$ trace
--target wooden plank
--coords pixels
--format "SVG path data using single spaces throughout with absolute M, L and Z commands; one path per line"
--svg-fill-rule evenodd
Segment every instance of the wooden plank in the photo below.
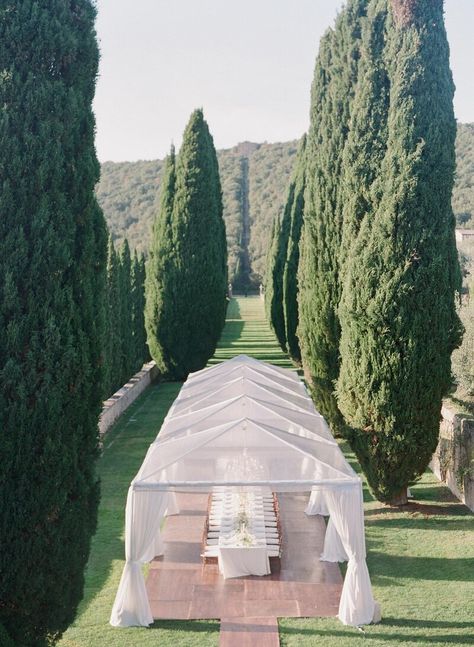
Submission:
M 279 643 L 278 625 L 276 617 L 247 617 L 243 618 L 222 618 L 221 623 L 219 647 L 279 647 Z

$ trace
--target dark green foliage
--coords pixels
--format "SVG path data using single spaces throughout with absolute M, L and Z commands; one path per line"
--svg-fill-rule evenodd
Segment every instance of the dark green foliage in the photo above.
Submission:
M 105 397 L 109 397 L 127 382 L 142 366 L 149 356 L 144 325 L 145 293 L 144 283 L 145 279 L 144 259 L 135 252 L 132 262 L 127 239 L 122 244 L 118 255 L 116 251 L 110 235 L 108 250 L 107 275 L 107 331 L 105 347 L 106 351 L 106 382 Z
M 248 173 L 249 159 L 237 148 L 234 154 L 220 154 L 219 159 L 219 167 L 222 180 L 223 204 L 223 211 L 225 219 L 228 253 L 228 275 L 235 291 L 242 291 L 249 287 L 251 270 L 248 250 L 249 228 Z
M 15 647 L 14 643 L 8 635 L 3 626 L 0 623 L 0 645 L 3 647 Z
M 178 287 L 171 278 L 174 271 L 175 253 L 174 255 L 172 224 L 173 208 L 176 186 L 176 160 L 173 146 L 165 164 L 165 169 L 158 213 L 153 225 L 152 240 L 146 270 L 146 288 L 145 325 L 147 333 L 147 342 L 151 357 L 155 359 L 161 371 L 165 372 L 171 359 L 167 352 L 174 340 L 174 329 L 176 318 L 174 307 L 176 299 L 176 291 Z
M 248 174 L 250 225 L 248 251 L 251 267 L 251 281 L 254 286 L 258 286 L 265 275 L 266 254 L 268 247 L 272 223 L 276 217 L 280 215 L 284 207 L 287 189 L 294 163 L 297 150 L 297 141 L 281 144 L 262 144 L 249 158 L 249 169 Z
M 287 248 L 286 260 L 283 273 L 283 312 L 285 329 L 286 349 L 293 361 L 299 364 L 301 360 L 301 353 L 297 336 L 298 320 L 298 305 L 297 301 L 298 285 L 297 277 L 299 260 L 299 249 L 304 209 L 304 199 L 306 164 L 305 154 L 306 146 L 306 135 L 304 135 L 300 143 L 293 180 L 293 199 L 291 205 L 289 234 Z
M 98 200 L 104 212 L 108 227 L 116 244 L 120 245 L 126 237 L 131 247 L 140 252 L 147 252 L 150 244 L 151 236 L 151 227 L 156 209 L 156 197 L 160 189 L 164 170 L 164 161 L 160 160 L 153 161 L 123 162 L 106 162 L 102 164 L 100 180 L 96 188 Z
M 337 310 L 340 296 L 339 269 L 339 255 L 342 236 L 343 207 L 344 201 L 341 179 L 343 152 L 348 133 L 351 105 L 357 79 L 360 40 L 361 20 L 365 13 L 366 0 L 353 0 L 338 17 L 334 31 L 328 31 L 321 41 L 312 88 L 311 119 L 307 142 L 307 160 L 304 214 L 304 233 L 300 251 L 299 280 L 299 326 L 298 333 L 303 363 L 317 407 L 326 418 L 335 432 L 341 432 L 344 426 L 334 393 L 334 387 L 339 371 L 339 344 L 340 328 Z
M 130 250 L 127 239 L 125 239 L 119 249 L 119 279 L 120 313 L 118 324 L 120 343 L 116 351 L 120 356 L 120 385 L 126 383 L 135 371 L 135 356 L 133 340 L 133 309 L 132 294 L 131 259 Z
M 120 263 L 110 234 L 108 245 L 107 272 L 107 327 L 105 347 L 106 351 L 106 365 L 105 390 L 104 397 L 106 398 L 113 394 L 122 384 L 121 380 L 122 376 L 121 331 L 120 323 L 121 315 Z
M 378 500 L 404 502 L 407 485 L 423 473 L 437 444 L 441 401 L 451 383 L 450 356 L 460 339 L 460 327 L 454 304 L 455 291 L 460 287 L 459 270 L 454 240 L 454 221 L 450 202 L 455 164 L 454 145 L 456 129 L 452 105 L 454 88 L 449 67 L 448 46 L 444 27 L 442 0 L 427 3 L 404 0 L 391 1 L 395 14 L 388 19 L 385 59 L 391 87 L 386 154 L 381 166 L 378 205 L 363 218 L 346 271 L 344 290 L 340 311 L 342 327 L 341 351 L 342 361 L 338 387 L 338 401 L 346 419 L 353 428 L 351 442 Z
M 352 107 L 347 140 L 343 151 L 342 168 L 342 199 L 343 231 L 339 255 L 340 281 L 342 285 L 346 266 L 351 254 L 351 247 L 358 233 L 360 225 L 364 217 L 376 208 L 384 188 L 381 182 L 377 184 L 387 144 L 387 125 L 390 85 L 384 57 L 384 51 L 386 34 L 387 0 L 373 0 L 369 3 L 367 20 L 362 21 L 362 38 L 357 83 Z
M 291 215 L 295 189 L 295 183 L 293 179 L 290 184 L 286 203 L 280 223 L 276 220 L 275 229 L 272 235 L 270 251 L 268 258 L 269 265 L 267 267 L 265 288 L 267 316 L 282 349 L 286 351 L 286 335 L 283 305 L 283 276 L 285 267 L 291 223 Z
M 456 158 L 457 164 L 453 194 L 452 203 L 458 227 L 474 228 L 474 124 L 458 124 L 457 128 L 456 149 Z
M 184 379 L 190 371 L 200 370 L 212 355 L 224 323 L 226 306 L 227 274 L 227 258 L 225 230 L 222 214 L 222 199 L 217 159 L 211 136 L 201 110 L 196 110 L 192 115 L 184 133 L 183 142 L 176 164 L 171 155 L 168 163 L 165 184 L 157 220 L 154 226 L 153 242 L 147 274 L 146 326 L 150 351 L 161 371 L 170 379 Z
M 303 214 L 305 177 L 304 156 L 306 141 L 306 134 L 301 140 L 292 176 L 289 185 L 285 204 L 280 222 L 275 221 L 267 255 L 267 266 L 265 276 L 265 300 L 267 317 L 282 349 L 288 352 L 295 361 L 299 362 L 301 358 L 296 332 L 298 319 L 297 304 L 297 272 L 299 257 L 299 245 Z
M 245 142 L 231 149 L 219 151 L 218 157 L 223 197 L 223 213 L 226 227 L 228 254 L 228 276 L 236 291 L 242 291 L 246 285 L 254 289 L 258 287 L 264 273 L 265 255 L 272 223 L 283 207 L 286 187 L 288 183 L 296 154 L 296 142 L 280 144 L 256 144 Z M 101 180 L 97 188 L 98 198 L 106 216 L 109 227 L 115 241 L 121 243 L 126 236 L 132 248 L 147 253 L 150 246 L 153 216 L 158 209 L 156 197 L 161 188 L 165 164 L 158 160 L 129 163 L 116 163 L 108 162 L 103 165 Z
M 267 269 L 265 276 L 264 290 L 265 300 L 265 310 L 267 319 L 275 332 L 275 322 L 281 333 L 284 328 L 281 286 L 282 288 L 281 273 L 282 269 L 279 263 L 280 237 L 281 229 L 281 223 L 277 217 L 272 226 L 269 246 L 266 259 Z M 280 337 L 278 340 L 280 346 L 284 346 L 284 342 Z
M 218 157 L 222 187 L 228 251 L 228 276 L 237 291 L 242 290 L 246 282 L 245 261 L 249 266 L 249 279 L 251 287 L 257 287 L 264 273 L 265 251 L 268 247 L 271 224 L 284 207 L 285 193 L 295 161 L 296 142 L 289 142 L 281 144 L 241 144 L 231 149 L 218 151 Z M 164 164 L 161 160 L 113 163 L 109 161 L 102 165 L 101 179 L 97 187 L 97 195 L 114 240 L 120 244 L 126 236 L 132 249 L 148 253 L 153 216 L 156 211 L 156 196 L 161 186 Z M 474 161 L 474 130 L 471 124 L 459 124 L 457 141 L 458 167 L 453 202 L 456 217 L 461 226 L 474 227 L 472 212 L 472 182 Z M 248 203 L 248 230 L 244 232 L 243 217 L 245 210 L 245 199 Z M 248 179 L 246 175 L 246 163 L 248 167 Z
M 145 260 L 143 255 L 138 256 L 137 252 L 135 251 L 132 264 L 131 273 L 131 286 L 132 290 L 131 297 L 132 301 L 133 349 L 133 372 L 140 370 L 144 362 L 149 361 L 149 354 L 148 347 L 146 343 L 146 335 L 144 315 L 145 309 Z
M 94 148 L 94 117 L 91 109 L 98 63 L 98 52 L 94 29 L 95 9 L 90 1 L 40 3 L 28 0 L 3 3 L 0 12 L 0 180 L 0 465 L 0 622 L 16 645 L 40 647 L 54 643 L 73 620 L 83 592 L 83 575 L 96 522 L 99 488 L 95 470 L 98 442 L 98 419 L 102 403 L 106 241 L 106 225 L 93 193 L 100 171 Z

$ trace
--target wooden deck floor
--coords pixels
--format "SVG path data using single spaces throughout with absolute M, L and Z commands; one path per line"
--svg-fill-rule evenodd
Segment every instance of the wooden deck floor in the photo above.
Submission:
M 200 558 L 201 540 L 206 515 L 207 495 L 197 494 L 179 494 L 180 514 L 167 519 L 164 531 L 165 554 L 152 562 L 147 580 L 147 590 L 153 615 L 156 619 L 222 619 L 222 645 L 245 644 L 243 637 L 254 624 L 269 640 L 274 633 L 271 618 L 284 617 L 316 617 L 336 615 L 342 586 L 342 579 L 338 565 L 319 561 L 326 525 L 321 517 L 308 517 L 303 513 L 309 494 L 279 494 L 283 554 L 281 571 L 264 577 L 247 577 L 224 580 L 215 564 L 202 567 Z M 242 642 L 226 642 L 233 635 Z
M 221 623 L 219 647 L 279 647 L 279 640 L 278 623 L 276 617 L 266 617 L 262 618 L 222 618 Z

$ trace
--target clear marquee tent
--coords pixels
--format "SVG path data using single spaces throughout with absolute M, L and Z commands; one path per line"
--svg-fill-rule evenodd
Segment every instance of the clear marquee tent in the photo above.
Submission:
M 372 593 L 366 558 L 361 481 L 346 461 L 322 416 L 316 411 L 304 385 L 294 371 L 277 367 L 242 355 L 190 375 L 171 408 L 154 443 L 150 446 L 139 472 L 131 483 L 127 497 L 125 543 L 126 561 L 110 620 L 113 626 L 147 626 L 153 622 L 141 566 L 163 552 L 160 527 L 164 517 L 177 512 L 175 492 L 210 492 L 217 487 L 230 487 L 245 490 L 258 487 L 277 492 L 312 491 L 306 513 L 329 515 L 322 560 L 348 562 L 340 603 L 338 618 L 345 624 L 356 626 L 372 622 L 376 606 Z

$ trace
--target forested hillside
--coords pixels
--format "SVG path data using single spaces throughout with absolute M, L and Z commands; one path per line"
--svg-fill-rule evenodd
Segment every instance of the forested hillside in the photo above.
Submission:
M 218 157 L 223 195 L 224 213 L 227 233 L 229 278 L 238 290 L 248 285 L 259 286 L 263 272 L 266 250 L 271 224 L 282 208 L 297 146 L 296 142 L 270 144 L 242 143 L 231 149 L 218 151 Z M 119 244 L 126 236 L 132 248 L 144 252 L 148 251 L 152 221 L 158 204 L 158 197 L 163 167 L 162 160 L 114 163 L 109 161 L 102 165 L 101 179 L 97 189 L 98 199 L 103 209 L 114 240 Z
M 150 238 L 150 230 L 155 208 L 157 204 L 157 195 L 160 184 L 164 164 L 162 160 L 142 161 L 133 163 L 125 162 L 119 163 L 107 162 L 101 166 L 101 178 L 97 188 L 97 195 L 114 242 L 121 243 L 126 236 L 131 247 L 143 252 L 147 252 Z
M 291 142 L 270 144 L 242 143 L 231 149 L 218 151 L 218 156 L 222 185 L 228 249 L 229 278 L 238 290 L 249 283 L 255 286 L 261 281 L 272 221 L 282 210 L 297 148 L 297 140 Z M 156 209 L 163 164 L 161 160 L 114 163 L 109 161 L 102 165 L 101 179 L 96 191 L 114 239 L 119 244 L 126 235 L 132 248 L 148 252 L 152 219 Z M 458 226 L 474 227 L 474 124 L 459 124 L 456 147 L 458 164 L 453 200 L 453 205 Z
M 452 203 L 456 218 L 456 226 L 470 228 L 474 228 L 474 123 L 468 124 L 459 124 L 456 145 L 457 169 Z

